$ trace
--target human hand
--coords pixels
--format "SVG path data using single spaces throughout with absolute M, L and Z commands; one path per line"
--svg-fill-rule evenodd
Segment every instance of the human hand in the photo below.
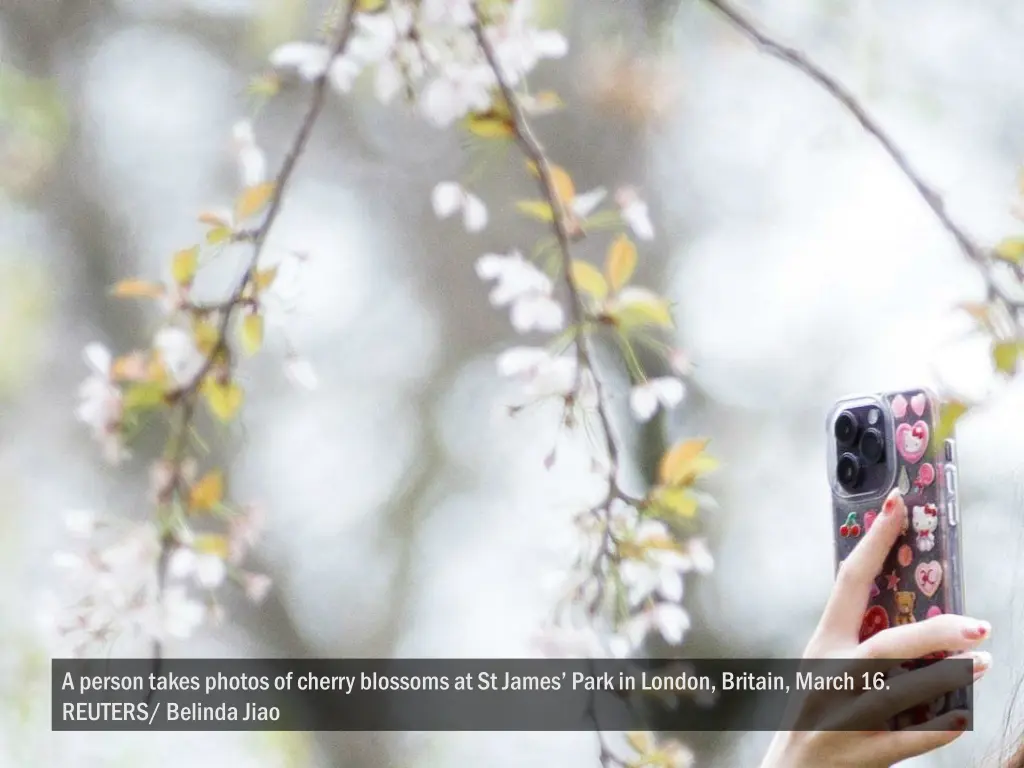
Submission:
M 840 567 L 835 584 L 822 617 L 804 653 L 804 659 L 854 659 L 858 660 L 917 659 L 934 653 L 949 652 L 951 659 L 972 659 L 975 681 L 991 666 L 991 655 L 973 649 L 990 635 L 991 626 L 985 621 L 945 613 L 922 621 L 885 629 L 860 643 L 859 636 L 862 619 L 870 601 L 871 588 L 907 520 L 907 509 L 897 489 L 888 496 L 876 521 Z M 869 691 L 857 697 L 850 707 L 842 709 L 850 719 L 840 722 L 832 711 L 831 730 L 807 730 L 777 733 L 760 768 L 818 768 L 829 767 L 886 768 L 902 760 L 937 749 L 955 740 L 969 726 L 969 713 L 961 711 L 947 712 L 927 724 L 893 732 L 884 727 L 888 719 L 921 703 L 927 703 L 965 684 L 962 678 L 940 672 L 943 662 L 896 677 L 885 691 Z M 797 713 L 797 719 L 806 722 L 813 712 Z M 865 731 L 851 729 L 870 722 Z M 849 730 L 833 730 L 838 726 Z

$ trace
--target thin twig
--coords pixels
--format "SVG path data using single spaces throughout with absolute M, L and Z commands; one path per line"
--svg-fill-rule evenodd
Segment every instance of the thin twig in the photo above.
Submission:
M 848 110 L 862 127 L 875 138 L 932 211 L 943 227 L 954 239 L 965 256 L 979 267 L 985 282 L 990 300 L 998 297 L 1010 308 L 1019 308 L 1023 302 L 1010 296 L 996 281 L 991 253 L 980 245 L 950 216 L 940 195 L 911 164 L 903 151 L 847 88 L 800 52 L 777 41 L 740 11 L 728 0 L 704 0 L 725 16 L 730 22 L 770 55 L 794 67 L 819 85 Z
M 478 4 L 474 2 L 475 22 L 472 28 L 479 45 L 494 75 L 509 112 L 511 127 L 516 142 L 525 156 L 535 166 L 540 192 L 553 211 L 552 224 L 562 264 L 563 277 L 569 297 L 571 319 L 577 330 L 576 343 L 577 362 L 576 397 L 580 394 L 583 371 L 590 371 L 595 393 L 596 409 L 603 434 L 608 461 L 608 492 L 604 501 L 590 511 L 602 518 L 605 531 L 602 547 L 605 551 L 611 544 L 611 506 L 614 500 L 630 498 L 618 486 L 620 456 L 603 390 L 603 385 L 595 369 L 586 330 L 589 320 L 581 294 L 573 275 L 571 246 L 574 236 L 569 224 L 571 218 L 557 190 L 551 165 L 525 114 L 517 96 L 504 73 L 484 27 L 485 21 Z M 596 694 L 592 694 L 586 711 L 593 721 L 598 739 L 600 764 L 605 768 L 613 768 L 624 765 L 607 744 L 596 713 Z
M 171 486 L 179 489 L 178 494 L 183 493 L 183 465 L 187 454 L 188 434 L 191 429 L 202 384 L 222 353 L 227 352 L 230 326 L 236 311 L 250 302 L 245 297 L 246 289 L 254 278 L 269 234 L 281 210 L 286 192 L 300 159 L 308 144 L 315 124 L 325 104 L 329 79 L 329 67 L 312 81 L 312 93 L 309 105 L 275 179 L 273 189 L 262 224 L 254 231 L 247 231 L 237 240 L 252 242 L 252 256 L 246 269 L 228 299 L 214 308 L 222 313 L 215 340 L 210 352 L 197 372 L 190 381 L 168 395 L 168 402 L 181 408 L 180 415 L 172 431 L 168 461 L 170 466 Z M 333 61 L 344 52 L 354 31 L 358 3 L 352 0 L 340 22 L 335 39 L 331 46 L 329 61 Z M 168 530 L 162 535 L 158 569 L 158 589 L 162 598 L 169 555 L 176 543 L 173 533 Z M 161 640 L 156 638 L 152 650 L 155 668 L 158 672 L 162 652 Z
M 573 324 L 578 327 L 576 344 L 578 373 L 588 369 L 592 372 L 597 404 L 596 409 L 604 435 L 609 464 L 609 502 L 622 495 L 617 484 L 619 464 L 619 450 L 615 440 L 601 382 L 596 374 L 585 330 L 587 318 L 580 291 L 573 277 L 571 247 L 573 237 L 568 224 L 570 219 L 555 184 L 550 162 L 535 136 L 516 95 L 502 71 L 493 47 L 486 35 L 480 9 L 474 4 L 477 19 L 473 26 L 473 31 L 488 63 L 494 73 L 500 91 L 508 107 L 515 139 L 524 154 L 536 167 L 540 192 L 553 210 L 553 227 L 562 263 L 565 284 L 569 294 L 570 314 Z

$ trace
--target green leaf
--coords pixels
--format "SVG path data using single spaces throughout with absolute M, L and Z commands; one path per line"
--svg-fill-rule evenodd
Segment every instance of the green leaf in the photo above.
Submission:
M 144 411 L 162 407 L 166 402 L 164 388 L 158 383 L 142 383 L 128 387 L 123 396 L 123 406 L 126 411 Z
M 198 267 L 198 260 L 200 249 L 198 245 L 194 247 L 177 252 L 172 259 L 172 276 L 176 283 L 180 285 L 187 285 L 191 283 L 194 277 Z
M 669 329 L 673 328 L 673 321 L 669 307 L 668 302 L 659 298 L 653 297 L 646 300 L 629 302 L 625 304 L 621 304 L 611 313 L 621 327 L 627 331 L 635 328 L 652 327 L 659 327 Z
M 228 422 L 232 420 L 241 407 L 244 397 L 244 393 L 240 386 L 233 382 L 220 383 L 211 378 L 206 381 L 204 392 L 211 412 L 222 422 Z
M 668 515 L 686 520 L 692 519 L 697 514 L 699 505 L 696 497 L 685 488 L 662 488 L 654 495 L 654 504 L 663 515 Z
M 999 243 L 995 248 L 995 255 L 1001 259 L 1013 263 L 1020 263 L 1024 257 L 1024 237 L 1017 237 L 1013 238 L 1008 238 Z
M 251 314 L 244 317 L 242 322 L 240 334 L 243 350 L 246 355 L 253 355 L 257 353 L 262 346 L 264 333 L 264 324 L 262 316 L 255 314 Z
M 516 206 L 519 211 L 532 218 L 545 222 L 554 222 L 554 213 L 552 208 L 547 202 L 538 200 L 532 201 L 517 201 Z
M 941 404 L 939 410 L 939 417 L 935 432 L 935 439 L 933 444 L 937 450 L 942 450 L 945 440 L 953 435 L 957 422 L 968 410 L 969 406 L 961 401 L 953 400 Z
M 1014 340 L 995 343 L 992 348 L 992 356 L 995 367 L 999 372 L 1013 376 L 1017 371 L 1019 358 L 1022 351 L 1022 346 L 1020 342 Z

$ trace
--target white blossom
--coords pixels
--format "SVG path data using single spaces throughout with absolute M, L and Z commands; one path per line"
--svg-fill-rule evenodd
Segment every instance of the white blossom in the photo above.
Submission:
M 514 250 L 510 255 L 486 254 L 477 261 L 476 270 L 481 279 L 495 281 L 495 285 L 490 294 L 490 302 L 496 306 L 510 306 L 512 326 L 521 333 L 532 331 L 558 331 L 564 326 L 564 312 L 561 305 L 552 298 L 553 285 L 547 276 L 531 263 L 525 260 L 520 252 Z
M 205 358 L 198 350 L 191 335 L 182 329 L 175 327 L 167 327 L 160 330 L 154 338 L 154 346 L 160 354 L 162 360 L 171 376 L 179 386 L 189 386 L 205 365 Z
M 497 367 L 500 375 L 520 381 L 524 393 L 530 400 L 539 400 L 551 397 L 566 397 L 573 395 L 576 403 L 584 408 L 594 408 L 597 404 L 597 385 L 590 370 L 579 371 L 577 358 L 572 354 L 553 355 L 543 348 L 513 347 L 497 357 Z
M 464 189 L 458 184 L 454 182 L 442 182 L 436 185 L 432 193 L 432 203 L 435 214 L 441 219 L 445 219 L 461 211 L 465 229 L 470 232 L 479 232 L 485 227 L 488 221 L 488 212 L 485 204 L 480 198 Z
M 271 53 L 270 60 L 271 65 L 276 68 L 294 70 L 305 80 L 312 81 L 326 72 L 330 63 L 330 51 L 325 45 L 301 42 L 292 42 L 280 46 Z
M 673 408 L 681 402 L 685 394 L 685 387 L 682 381 L 674 377 L 657 377 L 633 387 L 630 394 L 630 404 L 635 417 L 644 422 L 650 420 L 660 405 L 667 409 Z
M 626 187 L 618 190 L 615 197 L 624 221 L 638 238 L 646 241 L 653 240 L 655 235 L 647 204 L 632 187 Z
M 658 602 L 637 614 L 628 621 L 624 629 L 624 634 L 629 640 L 634 649 L 639 647 L 648 634 L 653 631 L 658 631 L 667 643 L 674 645 L 681 643 L 685 633 L 690 628 L 690 618 L 684 608 L 679 604 L 668 602 Z
M 80 386 L 78 392 L 79 403 L 76 409 L 76 418 L 90 428 L 94 438 L 100 445 L 105 459 L 112 464 L 118 464 L 129 456 L 123 444 L 120 431 L 123 408 L 122 393 L 112 379 L 113 357 L 107 348 L 98 343 L 91 343 L 84 349 L 84 357 L 92 372 Z
M 248 187 L 256 185 L 266 181 L 267 171 L 267 163 L 265 155 L 257 143 L 252 123 L 248 120 L 243 120 L 236 123 L 232 130 L 233 143 L 237 156 L 242 186 Z

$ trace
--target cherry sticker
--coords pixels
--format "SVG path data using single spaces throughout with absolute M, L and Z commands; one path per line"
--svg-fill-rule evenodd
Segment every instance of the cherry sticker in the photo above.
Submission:
M 889 618 L 884 608 L 877 605 L 869 608 L 865 613 L 863 617 L 859 635 L 860 642 L 864 642 L 871 637 L 889 627 Z
M 840 526 L 839 532 L 841 537 L 846 538 L 850 537 L 855 538 L 859 537 L 861 533 L 861 527 L 857 522 L 856 513 L 850 512 L 844 524 Z

